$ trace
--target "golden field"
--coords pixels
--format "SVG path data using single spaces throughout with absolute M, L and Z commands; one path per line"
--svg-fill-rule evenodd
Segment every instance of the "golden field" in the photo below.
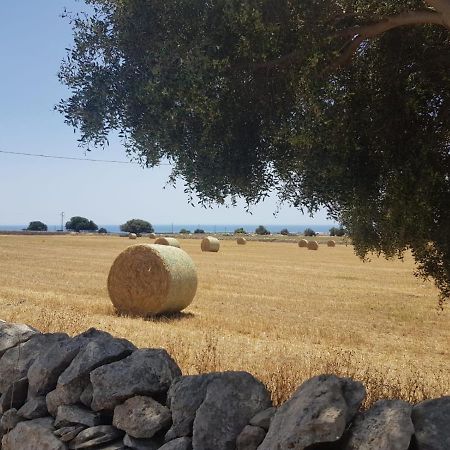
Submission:
M 217 370 L 248 370 L 268 385 L 276 403 L 284 401 L 303 380 L 317 373 L 334 373 L 359 379 L 365 383 L 368 390 L 367 405 L 381 397 L 402 398 L 414 402 L 427 398 L 450 393 L 450 309 L 438 310 L 437 292 L 431 283 L 413 277 L 414 264 L 410 257 L 401 262 L 374 258 L 371 263 L 362 263 L 353 253 L 351 246 L 340 245 L 329 249 L 323 244 L 317 252 L 298 248 L 294 243 L 248 242 L 246 246 L 239 246 L 232 240 L 221 241 L 220 253 L 201 253 L 199 240 L 182 239 L 182 248 L 190 254 L 198 267 L 199 285 L 195 300 L 183 314 L 170 318 L 142 319 L 116 316 L 107 294 L 106 281 L 109 269 L 117 254 L 131 244 L 152 242 L 144 237 L 135 242 L 116 236 L 0 236 L 0 319 L 27 323 L 43 331 L 63 331 L 74 335 L 90 327 L 96 327 L 128 339 L 141 347 L 165 347 L 173 356 L 186 374 Z

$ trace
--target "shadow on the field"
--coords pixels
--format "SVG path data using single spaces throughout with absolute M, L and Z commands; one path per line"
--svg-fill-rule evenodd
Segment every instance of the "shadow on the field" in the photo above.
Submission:
M 192 313 L 188 312 L 175 312 L 173 313 L 165 313 L 146 317 L 144 320 L 147 321 L 159 323 L 175 322 L 177 321 L 188 320 L 193 318 L 196 316 Z

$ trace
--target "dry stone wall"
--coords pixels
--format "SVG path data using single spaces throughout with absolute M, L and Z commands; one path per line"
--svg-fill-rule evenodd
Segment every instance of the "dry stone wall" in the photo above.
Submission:
M 317 376 L 303 383 L 286 403 L 277 408 L 272 406 L 269 394 L 262 383 L 246 372 L 229 372 L 184 376 L 176 363 L 164 349 L 138 349 L 129 341 L 116 338 L 105 332 L 92 329 L 72 338 L 62 333 L 43 334 L 27 325 L 0 322 L 0 450 L 55 450 L 76 449 L 117 450 L 121 449 L 204 450 L 450 450 L 450 397 L 444 397 L 412 405 L 400 400 L 381 400 L 367 411 L 360 411 L 365 395 L 365 387 L 357 381 L 332 375 Z

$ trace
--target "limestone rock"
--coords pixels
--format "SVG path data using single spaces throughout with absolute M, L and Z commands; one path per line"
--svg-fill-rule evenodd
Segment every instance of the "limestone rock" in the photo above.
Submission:
M 192 439 L 187 437 L 181 437 L 183 438 L 178 438 L 171 441 L 159 448 L 159 450 L 192 450 Z
M 302 450 L 311 445 L 337 441 L 342 435 L 347 425 L 357 412 L 365 396 L 365 389 L 361 383 L 345 378 L 339 378 L 333 375 L 321 375 L 308 380 L 300 386 L 291 398 L 279 408 L 273 418 L 268 432 L 263 442 L 257 450 L 286 450 L 291 449 Z
M 52 450 L 66 450 L 67 446 L 62 442 L 53 434 L 51 418 L 42 418 L 33 420 L 21 422 L 17 424 L 15 428 L 3 437 L 2 442 L 2 450 L 35 450 L 39 449 Z
M 66 427 L 72 425 L 84 425 L 87 427 L 93 427 L 99 425 L 101 425 L 103 421 L 101 415 L 85 408 L 75 405 L 62 405 L 57 408 L 57 414 L 55 420 L 54 426 L 57 428 L 62 427 Z
M 55 389 L 58 378 L 61 374 L 69 365 L 78 353 L 82 344 L 81 340 L 71 339 L 70 340 L 57 342 L 39 356 L 35 360 L 28 370 L 29 388 L 29 396 L 32 397 L 44 395 Z
M 135 438 L 126 434 L 123 440 L 123 444 L 128 448 L 135 450 L 158 450 L 161 446 L 160 442 L 154 439 L 141 439 Z
M 411 419 L 412 406 L 404 401 L 396 400 L 383 400 L 375 403 L 373 407 L 363 413 L 357 415 L 352 426 L 350 437 L 344 448 L 346 450 L 408 450 L 414 429 Z
M 181 375 L 181 371 L 175 362 L 164 349 L 139 349 L 123 360 L 102 366 L 92 372 L 90 376 L 93 388 L 93 397 L 91 406 L 93 410 L 113 410 L 115 406 L 135 395 L 147 395 L 151 396 L 163 394 L 168 390 L 173 379 Z
M 171 425 L 171 413 L 169 409 L 149 397 L 140 396 L 136 396 L 127 400 L 121 405 L 117 406 L 114 410 L 113 425 L 119 429 L 123 430 L 129 435 L 136 438 L 152 438 L 157 432 Z
M 124 433 L 118 430 L 114 427 L 110 425 L 102 425 L 98 426 L 92 427 L 86 429 L 82 431 L 70 442 L 69 447 L 71 449 L 77 449 L 88 448 L 107 443 L 111 443 L 122 437 Z
M 22 343 L 26 341 L 32 336 L 40 333 L 38 331 L 24 324 L 20 324 L 8 323 L 0 319 L 0 359 L 6 351 L 20 343 Z
M 66 334 L 58 333 L 52 334 L 34 334 L 25 342 L 19 344 L 11 348 L 4 353 L 0 360 L 0 392 L 5 392 L 8 387 L 13 383 L 27 376 L 28 369 L 43 350 L 46 349 L 55 342 L 59 340 L 69 339 Z
M 255 414 L 271 406 L 270 397 L 265 387 L 251 375 L 245 372 L 225 372 L 202 375 L 182 377 L 174 382 L 168 394 L 168 404 L 172 412 L 173 426 L 166 435 L 166 441 L 170 441 L 176 438 L 193 435 L 192 443 L 195 450 L 206 450 L 213 449 L 218 450 L 234 448 L 237 437 L 244 427 Z
M 128 340 L 112 338 L 108 333 L 102 333 L 101 335 L 90 340 L 78 353 L 64 372 L 59 376 L 56 388 L 47 395 L 47 406 L 50 413 L 56 415 L 57 406 L 77 403 L 89 383 L 89 374 L 96 368 L 113 361 L 117 361 L 129 355 L 136 348 Z
M 76 426 L 71 426 L 59 428 L 58 430 L 54 431 L 54 435 L 58 437 L 61 441 L 65 442 L 69 442 L 75 438 L 78 434 L 86 428 L 87 427 L 78 425 Z
M 266 431 L 269 429 L 271 421 L 273 417 L 276 412 L 276 408 L 274 407 L 270 407 L 265 410 L 260 412 L 253 417 L 250 421 L 249 423 L 250 425 L 262 428 Z
M 46 404 L 46 400 L 44 396 L 39 396 L 29 400 L 18 410 L 18 414 L 26 419 L 35 419 L 43 417 L 48 416 L 48 412 Z
M 415 430 L 415 445 L 417 450 L 446 450 L 450 449 L 450 396 L 424 401 L 413 407 L 412 418 Z
M 258 447 L 265 438 L 266 432 L 263 428 L 251 425 L 247 425 L 239 435 L 236 442 L 236 450 L 257 450 Z
M 167 405 L 170 409 L 172 413 L 173 425 L 166 435 L 166 441 L 170 441 L 179 437 L 192 436 L 193 430 L 193 424 L 196 412 L 204 400 L 208 384 L 215 378 L 216 374 L 203 374 L 201 375 L 184 376 L 174 380 L 168 392 L 167 399 Z
M 4 412 L 11 408 L 19 409 L 25 402 L 27 397 L 28 387 L 28 378 L 24 378 L 12 383 L 0 397 L 0 413 Z
M 10 409 L 1 416 L 0 425 L 0 430 L 3 434 L 8 432 L 14 428 L 18 423 L 24 420 L 24 419 L 17 414 L 17 410 L 15 408 L 11 408 L 13 409 Z

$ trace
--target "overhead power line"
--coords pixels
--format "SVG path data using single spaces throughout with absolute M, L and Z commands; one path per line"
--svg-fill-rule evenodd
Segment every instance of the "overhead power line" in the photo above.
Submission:
M 105 163 L 128 164 L 138 164 L 137 162 L 133 161 L 108 160 L 95 159 L 91 158 L 72 157 L 57 155 L 38 154 L 21 152 L 14 152 L 10 151 L 0 150 L 0 153 L 15 155 L 24 156 L 45 158 L 54 159 L 72 160 L 79 161 L 98 162 Z M 165 163 L 161 163 L 158 165 L 163 165 L 167 166 L 171 164 Z

